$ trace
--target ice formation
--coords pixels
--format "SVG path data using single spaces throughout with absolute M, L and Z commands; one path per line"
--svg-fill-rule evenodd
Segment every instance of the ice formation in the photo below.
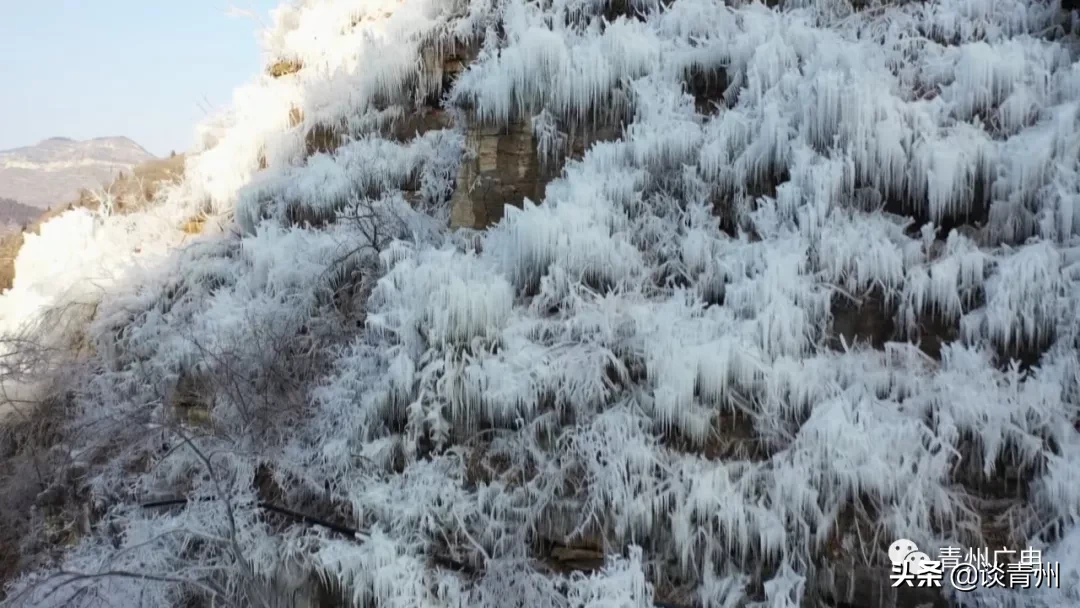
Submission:
M 26 241 L 13 288 L 0 297 L 1 328 L 66 354 L 45 369 L 21 378 L 65 418 L 64 453 L 85 473 L 77 487 L 93 518 L 75 543 L 13 584 L 8 600 L 19 605 L 273 605 L 321 586 L 360 606 L 498 607 L 809 606 L 844 595 L 837 578 L 866 565 L 888 585 L 885 548 L 899 537 L 930 551 L 944 545 L 1037 547 L 1063 565 L 1061 590 L 953 595 L 970 606 L 1076 606 L 1080 459 L 1077 324 L 1080 205 L 1080 69 L 1072 17 L 1054 2 L 971 0 L 883 3 L 840 0 L 723 4 L 709 0 L 302 0 L 278 9 L 265 41 L 270 60 L 287 59 L 302 67 L 284 78 L 259 77 L 237 92 L 233 110 L 203 126 L 206 141 L 188 160 L 186 181 L 147 210 L 130 216 L 62 215 Z M 525 124 L 542 156 L 553 160 L 574 131 L 616 125 L 622 134 L 568 160 L 541 200 L 512 201 L 501 221 L 482 234 L 448 228 L 446 218 L 469 127 Z M 434 92 L 457 125 L 395 139 L 389 128 Z M 544 557 L 550 544 L 591 548 L 603 566 L 569 572 Z M 472 48 L 471 64 L 444 90 L 430 75 L 431 57 Z M 268 499 L 359 531 L 352 538 L 255 508 Z M 192 239 L 176 226 L 200 212 L 223 226 Z M 841 326 L 861 319 L 888 326 L 872 339 Z M 139 504 L 178 495 L 188 502 L 169 509 L 143 509 Z M 309 146 L 321 128 L 341 137 L 325 151 Z

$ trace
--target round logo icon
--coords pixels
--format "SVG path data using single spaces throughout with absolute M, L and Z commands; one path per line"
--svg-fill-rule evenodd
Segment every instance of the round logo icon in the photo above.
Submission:
M 892 543 L 888 550 L 888 557 L 893 565 L 900 565 L 912 554 L 917 552 L 918 548 L 913 541 L 906 539 L 899 539 Z M 920 554 L 927 558 L 924 554 Z

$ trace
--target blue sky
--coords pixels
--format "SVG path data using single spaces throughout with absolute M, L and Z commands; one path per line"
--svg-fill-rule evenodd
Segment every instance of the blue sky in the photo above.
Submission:
M 192 143 L 195 124 L 204 117 L 205 100 L 217 108 L 229 106 L 234 88 L 252 78 L 261 67 L 261 52 L 257 37 L 260 27 L 254 19 L 228 15 L 230 7 L 251 10 L 268 23 L 268 12 L 283 0 L 0 0 L 0 129 L 0 150 L 31 144 L 58 135 L 75 139 L 117 135 L 128 136 L 156 155 L 167 155 L 170 150 L 183 151 Z

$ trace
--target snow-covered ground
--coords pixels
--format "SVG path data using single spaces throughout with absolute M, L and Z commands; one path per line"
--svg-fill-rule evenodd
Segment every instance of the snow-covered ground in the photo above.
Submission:
M 269 59 L 292 58 L 305 67 L 286 78 L 259 77 L 236 94 L 234 111 L 204 126 L 209 146 L 189 158 L 185 182 L 144 215 L 93 217 L 81 210 L 54 220 L 20 252 L 17 282 L 0 300 L 0 318 L 8 331 L 74 301 L 93 309 L 69 324 L 46 323 L 41 341 L 87 352 L 67 379 L 78 452 L 101 524 L 67 552 L 58 568 L 82 572 L 134 572 L 160 580 L 113 576 L 81 579 L 46 597 L 47 586 L 17 597 L 45 606 L 78 595 L 85 604 L 176 606 L 191 592 L 261 606 L 317 573 L 361 606 L 643 606 L 679 593 L 702 606 L 796 606 L 846 559 L 883 567 L 890 542 L 908 538 L 933 556 L 940 546 L 1038 548 L 1061 563 L 1061 589 L 962 595 L 972 606 L 1078 606 L 1080 483 L 1077 324 L 1080 212 L 1080 69 L 1070 16 L 1054 4 L 1013 0 L 943 0 L 863 6 L 857 13 L 843 0 L 791 3 L 779 8 L 705 0 L 633 1 L 622 12 L 598 0 L 308 0 L 280 9 L 266 38 Z M 449 45 L 482 40 L 479 55 L 444 96 L 462 121 L 593 127 L 629 112 L 623 135 L 570 161 L 539 204 L 528 201 L 482 235 L 449 230 L 447 203 L 466 139 L 454 130 L 430 131 L 406 143 L 382 139 L 373 130 L 391 109 L 426 94 L 424 49 Z M 838 343 L 831 330 L 837 308 L 880 302 L 897 331 L 887 344 Z M 606 568 L 588 575 L 545 571 L 536 553 L 546 541 L 598 545 L 611 557 Z M 268 493 L 284 505 L 365 531 L 355 540 L 264 515 L 250 504 Z M 724 71 L 727 86 L 708 115 L 684 89 L 688 74 Z M 305 133 L 318 124 L 339 125 L 354 138 L 332 154 L 305 155 Z M 224 231 L 191 239 L 178 228 L 184 219 L 201 210 L 234 220 Z M 138 502 L 175 495 L 218 498 L 171 510 L 142 510 Z M 210 413 L 201 423 L 175 423 L 179 395 Z M 297 216 L 339 218 L 316 227 L 293 224 Z M 940 351 L 923 352 L 915 343 L 945 335 Z M 538 128 L 541 148 L 559 134 Z M 303 124 L 290 127 L 291 109 L 303 110 Z M 14 587 L 26 591 L 46 570 Z

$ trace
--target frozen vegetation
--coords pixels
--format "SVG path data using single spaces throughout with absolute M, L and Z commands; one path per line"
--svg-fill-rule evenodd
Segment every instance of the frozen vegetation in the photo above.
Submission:
M 8 602 L 22 606 L 278 606 L 322 587 L 360 607 L 643 608 L 658 603 L 711 608 L 813 606 L 844 596 L 860 568 L 888 587 L 886 547 L 901 537 L 934 556 L 939 546 L 1038 548 L 1061 563 L 1061 590 L 957 594 L 968 606 L 1035 607 L 1080 606 L 1080 356 L 1080 72 L 1071 16 L 1052 1 L 952 0 L 885 4 L 803 0 L 776 7 L 709 0 L 304 0 L 279 9 L 264 40 L 268 58 L 303 66 L 286 77 L 260 76 L 236 93 L 233 111 L 203 125 L 204 145 L 189 155 L 185 180 L 136 215 L 68 212 L 25 240 L 13 288 L 0 297 L 5 388 L 30 416 L 52 417 L 51 442 L 20 474 L 68 497 L 63 507 L 31 511 L 21 546 L 27 572 L 8 588 Z M 568 161 L 541 201 L 526 201 L 484 233 L 448 228 L 449 204 L 472 125 L 530 124 L 543 155 L 554 157 L 570 133 L 619 123 L 622 135 Z M 436 93 L 458 126 L 395 139 L 386 129 Z M 473 47 L 476 57 L 446 90 L 429 75 L 430 56 Z M 593 548 L 607 563 L 588 572 L 557 567 L 546 557 L 552 545 Z M 875 339 L 850 340 L 838 326 L 850 313 L 891 327 Z M 267 502 L 358 531 L 354 536 L 256 507 Z M 308 140 L 321 128 L 345 136 L 343 146 L 309 155 Z M 180 228 L 195 215 L 208 218 L 196 237 Z M 144 509 L 143 503 L 177 498 L 187 503 Z M 713 82 L 711 95 L 687 83 Z

